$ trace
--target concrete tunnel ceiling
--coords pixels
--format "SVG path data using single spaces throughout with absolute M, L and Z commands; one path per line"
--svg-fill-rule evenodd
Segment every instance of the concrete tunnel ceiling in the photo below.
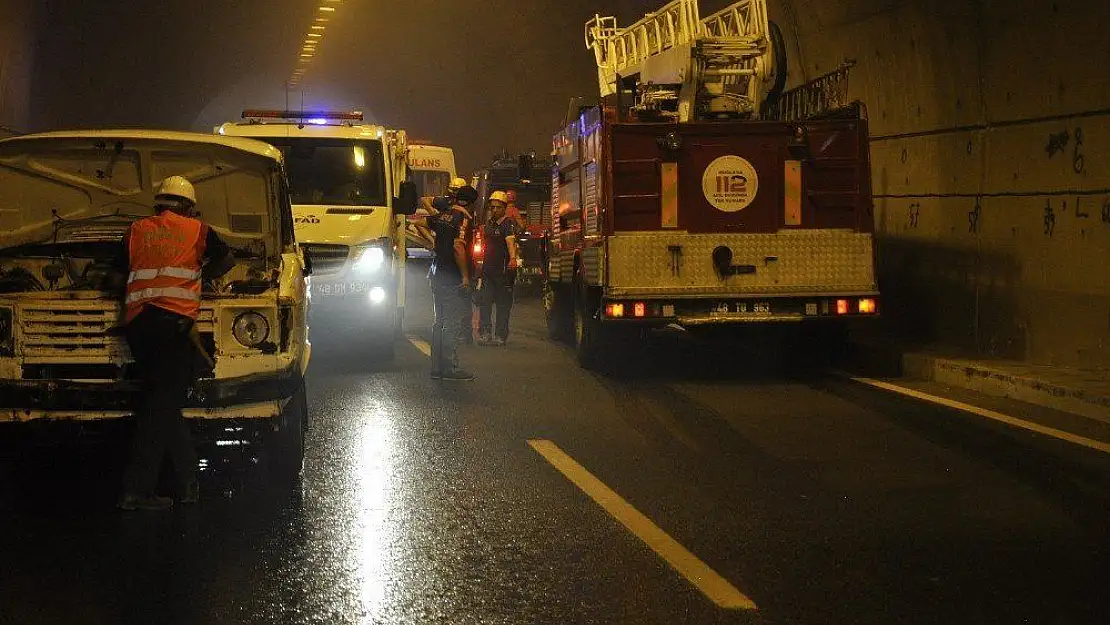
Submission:
M 947 345 L 979 354 L 1049 364 L 1091 367 L 1110 367 L 1110 161 L 1110 73 L 1109 5 L 1103 0 L 1049 1 L 1019 0 L 769 0 L 769 16 L 783 29 L 790 58 L 790 85 L 820 76 L 848 58 L 857 61 L 848 84 L 852 98 L 865 102 L 869 118 L 878 251 L 886 317 L 910 339 Z M 728 2 L 703 3 L 703 14 Z

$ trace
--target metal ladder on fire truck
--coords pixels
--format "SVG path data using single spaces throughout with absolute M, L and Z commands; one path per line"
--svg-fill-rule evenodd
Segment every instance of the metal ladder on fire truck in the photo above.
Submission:
M 759 116 L 767 93 L 775 82 L 780 91 L 786 67 L 776 68 L 776 60 L 785 65 L 782 57 L 781 36 L 767 18 L 766 0 L 741 0 L 705 19 L 701 19 L 697 0 L 675 0 L 628 27 L 618 27 L 615 18 L 597 15 L 585 24 L 585 45 L 594 52 L 602 97 L 617 95 L 618 99 L 632 85 L 635 91 L 632 110 L 637 116 L 660 118 L 682 122 L 711 118 L 750 118 Z

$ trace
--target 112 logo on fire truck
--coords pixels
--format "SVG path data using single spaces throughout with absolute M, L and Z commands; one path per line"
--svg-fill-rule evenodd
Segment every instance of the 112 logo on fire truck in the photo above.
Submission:
M 740 156 L 729 155 L 718 158 L 711 162 L 703 174 L 703 193 L 707 201 L 717 209 L 726 212 L 736 212 L 744 209 L 754 201 L 758 191 L 758 174 L 750 162 Z

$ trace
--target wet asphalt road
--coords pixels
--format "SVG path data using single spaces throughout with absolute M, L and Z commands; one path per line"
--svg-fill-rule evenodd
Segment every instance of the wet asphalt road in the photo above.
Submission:
M 884 623 L 1106 623 L 1103 596 L 1110 558 L 1107 461 L 1068 447 L 981 423 L 939 408 L 894 397 L 807 368 L 772 350 L 749 352 L 700 345 L 680 336 L 660 336 L 616 372 L 601 376 L 579 370 L 568 347 L 546 341 L 537 301 L 519 305 L 513 340 L 507 348 L 464 348 L 463 360 L 480 378 L 469 384 L 442 384 L 428 379 L 428 359 L 411 343 L 400 344 L 395 362 L 382 366 L 368 361 L 340 322 L 316 323 L 309 390 L 312 419 L 303 488 L 289 498 L 267 488 L 264 467 L 245 456 L 212 457 L 200 506 L 161 514 L 119 513 L 112 507 L 120 473 L 119 444 L 109 439 L 20 449 L 0 467 L 0 623 L 748 623 L 847 624 Z M 550 440 L 758 605 L 758 613 L 720 609 L 529 446 L 534 439 Z M 411 282 L 408 334 L 427 340 L 430 323 L 425 285 Z

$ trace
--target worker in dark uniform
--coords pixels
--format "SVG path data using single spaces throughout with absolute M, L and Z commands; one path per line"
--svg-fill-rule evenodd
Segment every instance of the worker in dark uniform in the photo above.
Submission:
M 490 210 L 489 221 L 484 225 L 485 259 L 480 275 L 478 291 L 479 325 L 479 345 L 489 345 L 502 346 L 506 344 L 509 334 L 509 323 L 513 302 L 516 271 L 519 267 L 518 224 L 506 214 L 509 200 L 506 193 L 499 191 L 492 193 L 487 204 Z M 493 326 L 494 308 L 496 308 L 496 330 Z
M 442 212 L 449 212 L 457 202 L 458 192 L 463 188 L 468 186 L 466 181 L 462 178 L 456 177 L 449 183 L 447 196 L 424 197 L 421 202 L 428 213 Z M 458 343 L 473 344 L 474 310 L 473 303 L 468 303 L 459 307 L 460 317 L 458 332 Z M 469 219 L 461 239 L 470 251 L 472 242 L 473 220 Z M 470 206 L 468 201 L 467 210 L 469 215 Z M 474 270 L 472 261 L 469 269 Z
M 471 289 L 470 284 L 470 262 L 465 235 L 472 219 L 469 208 L 477 198 L 477 193 L 471 186 L 463 186 L 458 192 L 450 209 L 410 220 L 416 227 L 427 232 L 426 236 L 434 239 L 434 260 L 429 275 L 432 292 L 435 317 L 432 333 L 432 379 L 452 381 L 467 381 L 475 379 L 473 375 L 459 367 L 457 352 L 460 320 L 466 307 L 470 306 Z
M 171 508 L 173 499 L 155 495 L 163 457 L 168 454 L 176 474 L 181 503 L 198 502 L 197 458 L 182 411 L 188 390 L 194 380 L 199 358 L 205 358 L 193 325 L 199 313 L 202 281 L 224 275 L 235 265 L 231 249 L 208 226 L 190 216 L 196 203 L 194 186 L 184 177 L 174 176 L 163 181 L 156 196 L 155 215 L 135 221 L 128 230 L 117 265 L 128 272 L 124 331 L 141 383 L 141 394 L 135 415 L 136 427 L 119 506 L 126 510 Z

